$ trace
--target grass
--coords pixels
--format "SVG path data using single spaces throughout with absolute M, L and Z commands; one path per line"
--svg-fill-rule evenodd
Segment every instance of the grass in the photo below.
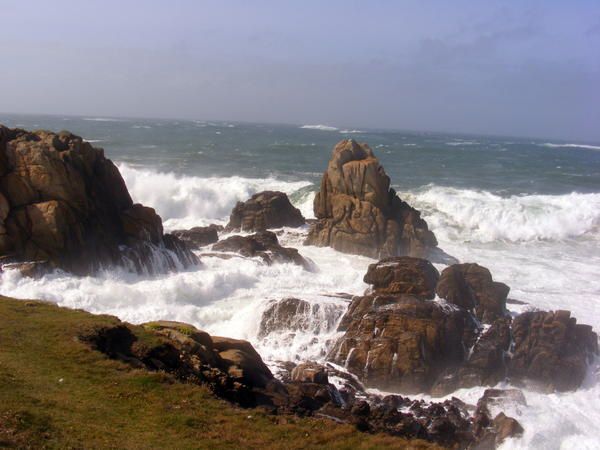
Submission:
M 217 398 L 205 387 L 179 382 L 167 374 L 136 369 L 93 350 L 76 338 L 81 333 L 98 326 L 112 325 L 119 322 L 117 318 L 62 308 L 45 302 L 16 300 L 0 296 L 0 447 L 19 448 L 102 449 L 106 448 L 133 449 L 175 448 L 180 449 L 360 449 L 393 448 L 422 449 L 438 447 L 422 441 L 409 441 L 384 435 L 362 434 L 349 425 L 338 425 L 323 419 L 269 415 L 257 409 L 241 409 Z M 150 331 L 135 326 L 135 332 L 142 342 L 151 342 L 155 339 Z

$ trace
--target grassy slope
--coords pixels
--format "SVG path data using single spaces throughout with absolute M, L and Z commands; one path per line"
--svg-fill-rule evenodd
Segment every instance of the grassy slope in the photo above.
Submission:
M 207 448 L 227 449 L 252 448 L 270 449 L 325 448 L 331 449 L 388 447 L 424 449 L 435 447 L 420 441 L 407 442 L 393 437 L 360 433 L 352 427 L 317 419 L 265 415 L 257 410 L 243 410 L 216 398 L 205 387 L 177 382 L 167 375 L 134 369 L 90 349 L 75 338 L 79 332 L 94 325 L 118 322 L 114 317 L 93 315 L 40 302 L 16 300 L 0 296 L 0 446 L 27 448 Z M 141 338 L 153 339 L 148 334 L 141 330 Z

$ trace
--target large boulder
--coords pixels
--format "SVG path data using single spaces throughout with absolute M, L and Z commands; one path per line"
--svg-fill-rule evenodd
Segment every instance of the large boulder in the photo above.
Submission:
M 447 368 L 461 364 L 465 357 L 468 346 L 464 342 L 472 343 L 475 335 L 475 325 L 468 313 L 458 308 L 448 308 L 435 301 L 425 301 L 410 295 L 384 296 L 380 294 L 354 298 L 338 329 L 346 333 L 339 339 L 330 353 L 329 358 L 334 362 L 345 367 L 360 378 L 366 385 L 386 389 L 397 389 L 406 392 L 427 392 L 440 374 Z
M 303 257 L 299 253 L 297 249 L 286 247 L 282 247 L 279 243 L 277 237 L 273 232 L 267 231 L 263 231 L 247 236 L 235 235 L 218 242 L 211 248 L 216 251 L 225 252 L 234 252 L 246 257 L 259 257 L 268 265 L 275 263 L 293 263 L 301 266 L 307 270 L 311 270 L 311 264 Z
M 81 274 L 87 274 L 109 265 L 123 265 L 145 273 L 173 269 L 195 263 L 197 259 L 190 251 L 172 239 L 167 242 L 163 239 L 162 221 L 153 209 L 133 203 L 117 167 L 105 157 L 102 149 L 95 148 L 81 138 L 65 131 L 58 133 L 43 131 L 28 132 L 20 129 L 9 129 L 0 125 L 0 257 L 5 262 L 45 262 L 50 266 Z M 157 268 L 156 260 L 162 261 Z
M 227 230 L 258 231 L 263 231 L 270 228 L 293 227 L 298 227 L 305 224 L 305 220 L 300 211 L 291 204 L 286 194 L 282 192 L 272 191 L 264 191 L 254 195 L 248 200 L 244 202 L 238 202 L 232 211 L 229 222 L 227 226 Z
M 493 281 L 490 271 L 486 268 L 474 263 L 452 265 L 443 270 L 436 288 L 437 295 L 451 303 L 468 310 L 473 311 L 477 318 L 484 323 L 492 323 L 497 319 L 506 315 L 506 301 L 510 289 L 506 284 Z
M 353 140 L 343 140 L 335 146 L 326 171 L 323 176 L 320 189 L 314 200 L 314 212 L 317 220 L 311 228 L 306 243 L 310 245 L 330 246 L 339 251 L 377 258 L 402 255 L 429 258 L 438 254 L 436 238 L 418 212 L 400 199 L 390 187 L 390 180 L 367 144 L 360 144 Z
M 386 258 L 376 263 L 369 265 L 368 270 L 364 278 L 364 282 L 373 285 L 373 293 L 390 295 L 399 294 L 410 294 L 423 299 L 433 299 L 435 296 L 435 290 L 439 277 L 439 272 L 428 260 L 405 256 L 403 257 L 394 257 Z
M 514 378 L 532 380 L 546 389 L 563 391 L 575 389 L 580 386 L 586 374 L 589 360 L 598 353 L 598 337 L 589 325 L 577 324 L 576 319 L 571 317 L 569 311 L 559 311 L 553 312 L 536 311 L 522 313 L 514 319 L 512 330 L 514 341 L 514 350 L 509 369 L 510 376 Z

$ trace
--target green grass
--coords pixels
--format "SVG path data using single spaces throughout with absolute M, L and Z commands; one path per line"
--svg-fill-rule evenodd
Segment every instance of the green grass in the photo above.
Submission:
M 113 325 L 119 322 L 117 318 L 62 308 L 44 302 L 16 300 L 0 296 L 0 447 L 27 448 L 88 448 L 151 449 L 155 448 L 198 449 L 238 449 L 242 448 L 273 449 L 305 449 L 437 448 L 422 441 L 408 441 L 384 435 L 371 435 L 358 432 L 351 425 L 338 425 L 322 419 L 269 415 L 257 409 L 241 409 L 217 398 L 205 387 L 179 382 L 167 374 L 136 369 L 91 349 L 76 337 L 95 327 Z M 157 337 L 141 327 L 134 327 L 140 343 L 153 343 Z

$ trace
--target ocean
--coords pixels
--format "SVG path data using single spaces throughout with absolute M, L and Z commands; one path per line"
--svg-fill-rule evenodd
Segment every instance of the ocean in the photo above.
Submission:
M 314 217 L 311 204 L 335 143 L 347 137 L 369 144 L 384 167 L 400 197 L 419 210 L 437 237 L 441 248 L 463 262 L 476 262 L 489 268 L 495 279 L 511 286 L 510 298 L 527 303 L 508 305 L 513 314 L 532 308 L 571 310 L 574 317 L 600 331 L 600 143 L 433 133 L 339 128 L 323 125 L 283 125 L 198 121 L 83 117 L 0 115 L 0 123 L 12 127 L 71 131 L 105 150 L 105 154 L 117 164 L 135 201 L 155 208 L 162 217 L 166 231 L 214 223 L 225 224 L 235 203 L 263 190 L 283 190 L 307 218 Z M 213 334 L 249 339 L 273 369 L 277 360 L 322 360 L 338 334 L 325 317 L 306 332 L 283 332 L 258 338 L 260 317 L 271 300 L 294 297 L 329 305 L 322 314 L 334 314 L 347 307 L 346 300 L 330 295 L 338 292 L 361 294 L 367 286 L 362 280 L 371 259 L 302 244 L 307 228 L 283 230 L 280 239 L 284 245 L 298 248 L 301 254 L 314 262 L 318 270 L 312 273 L 290 264 L 266 266 L 253 259 L 202 257 L 202 267 L 151 278 L 114 269 L 94 277 L 75 277 L 58 272 L 33 281 L 8 270 L 1 275 L 0 293 L 19 298 L 40 298 L 96 313 L 108 313 L 134 323 L 163 319 L 186 321 Z M 545 394 L 525 389 L 527 405 L 510 405 L 505 411 L 519 420 L 526 430 L 521 438 L 507 440 L 501 448 L 571 449 L 600 448 L 597 426 L 600 421 L 600 362 L 595 360 L 582 387 L 573 393 Z M 459 390 L 452 395 L 474 403 L 485 388 Z

